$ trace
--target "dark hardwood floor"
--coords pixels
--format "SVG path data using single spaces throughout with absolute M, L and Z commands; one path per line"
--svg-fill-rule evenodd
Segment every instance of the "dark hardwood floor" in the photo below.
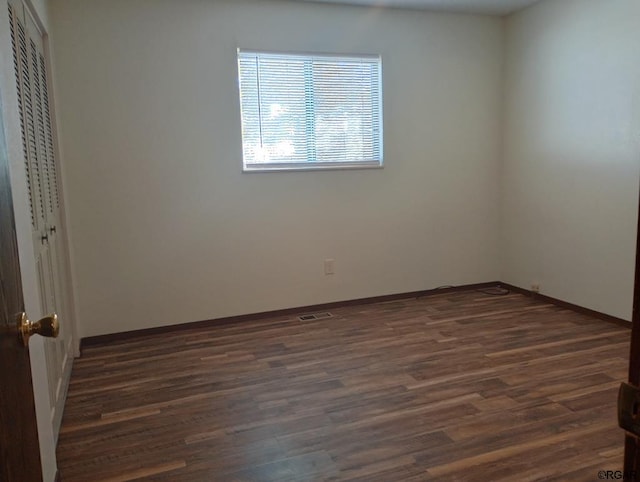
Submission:
M 616 388 L 626 377 L 630 330 L 517 294 L 497 296 L 471 291 L 334 309 L 332 318 L 301 322 L 295 317 L 266 319 L 150 336 L 87 348 L 75 363 L 58 448 L 58 464 L 64 481 L 134 480 L 197 481 L 296 481 L 319 480 L 405 481 L 440 480 L 507 481 L 547 480 L 598 481 L 600 470 L 621 470 L 624 437 L 616 422 Z

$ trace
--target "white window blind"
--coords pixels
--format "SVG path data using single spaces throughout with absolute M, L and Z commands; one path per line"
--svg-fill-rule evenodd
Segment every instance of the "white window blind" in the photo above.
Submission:
M 381 61 L 379 56 L 355 56 L 284 54 L 238 50 L 244 170 L 261 170 L 366 167 L 382 167 L 382 108 Z

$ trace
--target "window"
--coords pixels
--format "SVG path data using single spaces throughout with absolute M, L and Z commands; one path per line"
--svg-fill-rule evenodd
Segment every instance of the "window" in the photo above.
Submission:
M 382 167 L 382 112 L 381 61 L 379 56 L 354 56 L 287 54 L 238 50 L 244 171 L 251 171 L 368 167 Z

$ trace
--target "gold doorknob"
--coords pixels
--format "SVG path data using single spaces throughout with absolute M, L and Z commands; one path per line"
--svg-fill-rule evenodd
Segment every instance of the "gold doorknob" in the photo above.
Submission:
M 57 314 L 53 314 L 43 318 L 35 322 L 30 321 L 27 317 L 26 313 L 23 312 L 18 315 L 17 329 L 18 335 L 24 346 L 27 346 L 30 337 L 35 334 L 40 335 L 44 337 L 55 338 L 59 335 L 59 324 Z

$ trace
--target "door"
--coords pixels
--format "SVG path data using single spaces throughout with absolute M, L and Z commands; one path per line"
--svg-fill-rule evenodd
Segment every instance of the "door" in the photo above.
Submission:
M 32 13 L 21 0 L 9 0 L 8 7 L 22 141 L 23 155 L 27 177 L 33 248 L 38 278 L 42 313 L 58 312 L 65 315 L 69 312 L 65 306 L 66 280 L 63 245 L 60 239 L 61 230 L 60 199 L 57 159 L 55 152 L 48 70 L 43 36 Z M 63 322 L 59 338 L 44 343 L 51 417 L 54 435 L 56 441 L 61 421 L 67 388 L 71 371 L 73 348 L 73 338 L 71 330 Z
M 637 242 L 636 251 L 634 293 L 630 350 L 628 380 L 628 388 L 626 392 L 631 396 L 625 397 L 624 383 L 620 390 L 618 406 L 620 426 L 629 430 L 625 433 L 624 468 L 624 480 L 638 480 L 640 476 L 640 439 L 628 429 L 636 427 L 633 431 L 637 433 L 640 425 L 640 393 L 636 387 L 640 387 L 640 211 L 639 209 Z
M 24 309 L 17 246 L 7 152 L 3 122 L 2 107 L 0 104 L 0 455 L 0 481 L 42 481 L 40 454 L 28 347 L 19 345 L 16 330 L 17 317 Z

